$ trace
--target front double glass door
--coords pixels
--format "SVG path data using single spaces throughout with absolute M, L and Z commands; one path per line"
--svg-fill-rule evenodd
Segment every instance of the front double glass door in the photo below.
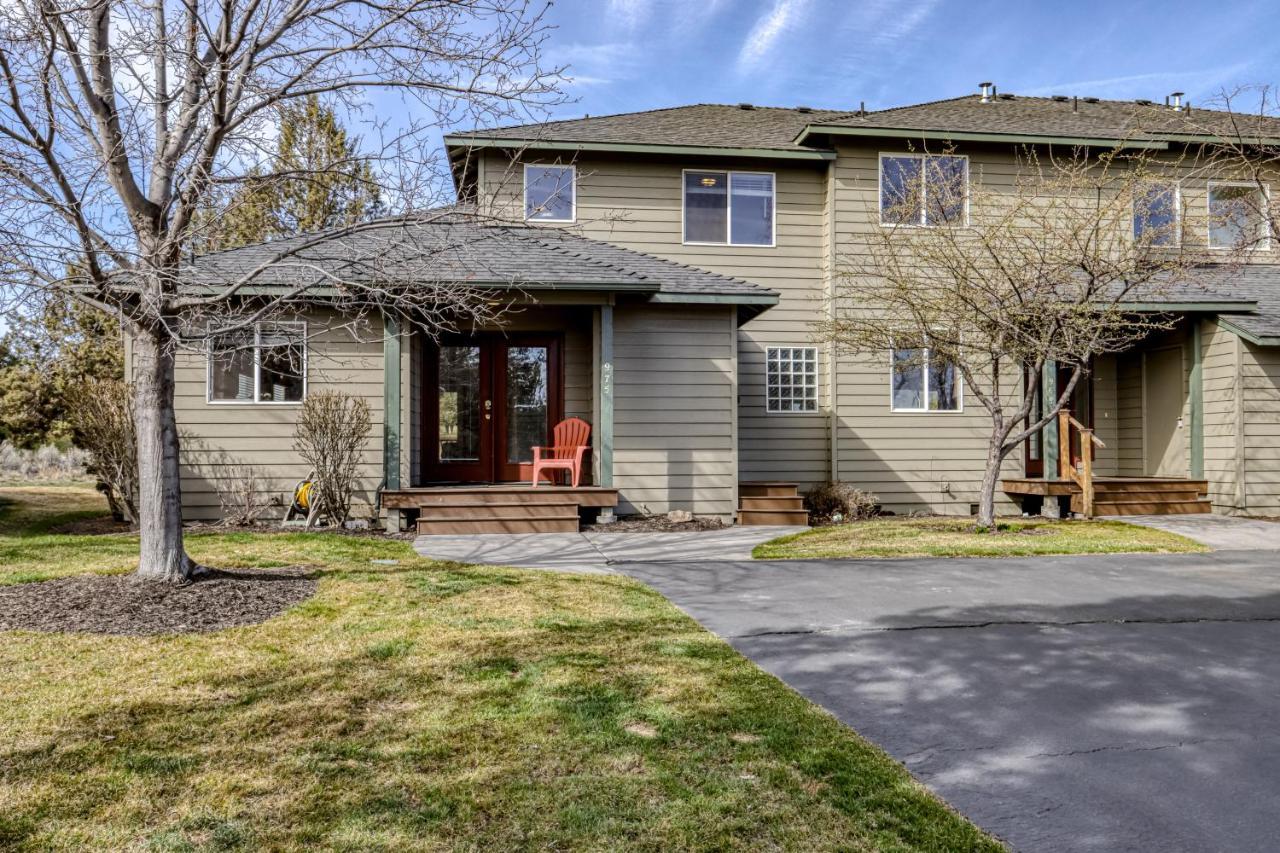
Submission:
M 493 336 L 443 339 L 428 355 L 426 370 L 427 424 L 428 446 L 425 481 L 492 482 L 528 480 L 534 447 L 547 445 L 560 410 L 559 340 L 548 336 Z

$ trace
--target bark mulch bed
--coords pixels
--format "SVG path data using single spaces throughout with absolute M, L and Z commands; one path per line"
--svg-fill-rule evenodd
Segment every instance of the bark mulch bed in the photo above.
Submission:
M 673 522 L 665 515 L 656 515 L 652 516 L 630 516 L 605 524 L 592 524 L 583 529 L 596 533 L 673 532 L 692 532 L 723 529 L 725 524 L 718 518 L 703 518 L 695 517 L 692 521 Z
M 0 630 L 31 630 L 47 632 L 77 632 L 129 636 L 210 632 L 228 628 L 262 623 L 315 594 L 316 578 L 303 568 L 265 570 L 211 570 L 186 586 L 141 580 L 133 575 L 87 575 L 0 587 Z

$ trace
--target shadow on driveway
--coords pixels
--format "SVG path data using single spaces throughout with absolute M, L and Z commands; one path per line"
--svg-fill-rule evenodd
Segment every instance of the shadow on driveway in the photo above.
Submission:
M 891 753 L 919 778 L 984 828 L 1023 850 L 1270 850 L 1280 835 L 1280 708 L 1280 571 L 1273 554 L 1222 552 L 1204 555 L 998 560 L 821 561 L 619 567 L 653 585 L 748 656 Z

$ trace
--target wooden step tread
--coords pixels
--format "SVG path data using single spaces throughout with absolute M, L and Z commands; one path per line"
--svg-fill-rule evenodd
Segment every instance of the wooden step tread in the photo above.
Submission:
M 482 533 L 504 533 L 508 534 L 578 532 L 579 528 L 579 517 L 575 514 L 570 516 L 536 517 L 517 517 L 425 519 L 420 518 L 417 523 L 417 533 L 424 535 L 460 535 Z
M 740 498 L 753 497 L 796 497 L 799 493 L 799 486 L 794 483 L 772 482 L 745 482 L 739 484 L 739 492 Z
M 745 496 L 740 498 L 740 504 L 739 509 L 750 510 L 804 510 L 804 498 L 797 496 Z
M 746 526 L 755 525 L 807 525 L 809 520 L 806 510 L 761 510 L 743 509 L 738 512 L 738 524 Z
M 1135 515 L 1197 514 L 1212 512 L 1212 504 L 1206 500 L 1180 500 L 1178 501 L 1095 501 L 1094 510 L 1095 515 L 1112 515 L 1116 516 Z
M 549 517 L 576 517 L 578 506 L 574 503 L 526 502 L 497 502 L 493 503 L 455 503 L 432 505 L 420 508 L 420 519 L 471 519 Z

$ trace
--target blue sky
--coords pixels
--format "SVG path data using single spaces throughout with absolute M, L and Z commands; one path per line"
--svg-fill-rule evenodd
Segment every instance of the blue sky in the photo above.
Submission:
M 1280 82 L 1274 2 L 1154 3 L 1120 2 L 944 2 L 940 0 L 557 0 L 548 17 L 559 28 L 551 35 L 550 59 L 571 66 L 568 93 L 577 101 L 557 110 L 556 118 L 627 111 L 699 102 L 854 108 L 863 100 L 873 109 L 970 93 L 980 80 L 994 80 L 1002 92 L 1161 99 L 1171 91 L 1183 90 L 1198 104 L 1227 86 Z

